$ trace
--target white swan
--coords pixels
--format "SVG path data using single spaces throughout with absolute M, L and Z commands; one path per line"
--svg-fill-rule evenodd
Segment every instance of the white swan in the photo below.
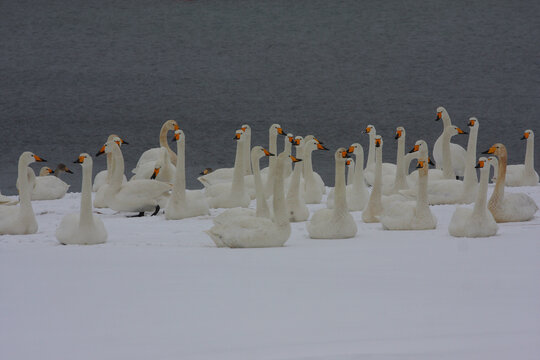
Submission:
M 233 178 L 231 183 L 219 183 L 211 186 L 205 187 L 205 193 L 208 198 L 209 206 L 212 208 L 223 208 L 248 207 L 251 198 L 245 188 L 244 182 L 243 159 L 243 146 L 245 139 L 243 130 L 236 130 L 235 140 L 237 141 L 237 148 L 235 161 Z
M 99 172 L 96 175 L 93 182 L 93 191 L 96 192 L 105 184 L 109 184 L 111 179 L 114 171 L 113 168 L 114 166 L 112 158 L 112 154 L 107 154 L 106 157 L 107 165 L 107 169 Z M 120 138 L 118 135 L 112 134 L 108 137 L 107 141 L 116 141 L 119 146 L 125 145 L 129 144 L 129 143 Z M 104 146 L 94 155 L 97 157 L 105 153 Z M 123 182 L 128 182 L 125 174 Z M 94 200 L 94 207 L 96 204 L 96 200 Z M 100 203 L 99 199 L 97 202 Z
M 51 200 L 60 199 L 64 197 L 70 185 L 60 179 L 61 172 L 74 173 L 63 164 L 58 164 L 58 165 L 54 172 L 54 176 L 42 176 L 35 177 L 33 181 L 34 183 L 32 190 L 31 199 L 34 200 Z
M 46 166 L 42 167 L 41 168 L 38 176 L 49 176 L 53 174 L 55 172 L 50 167 Z
M 284 148 L 283 152 L 287 154 L 287 155 L 291 155 L 292 145 L 294 142 L 294 135 L 290 133 L 287 133 L 285 138 L 284 141 Z M 286 179 L 291 175 L 293 170 L 292 166 L 293 162 L 292 162 L 289 157 L 289 160 L 287 160 L 287 164 L 285 165 L 284 172 L 284 176 Z
M 177 157 L 174 184 L 165 209 L 165 218 L 168 220 L 176 220 L 210 214 L 207 200 L 202 191 L 186 191 L 185 166 L 185 136 L 183 130 L 176 130 L 174 138 L 177 143 Z
M 241 126 L 241 130 L 244 131 L 245 140 L 244 145 L 244 162 L 243 166 L 244 170 L 244 175 L 253 175 L 250 158 L 251 144 L 251 128 L 249 125 L 245 124 Z
M 81 153 L 75 163 L 81 163 L 82 171 L 82 185 L 80 213 L 72 213 L 64 216 L 56 231 L 56 237 L 61 244 L 69 244 L 88 245 L 105 243 L 107 239 L 107 232 L 101 219 L 92 213 L 92 201 L 91 197 L 92 189 L 92 172 L 93 162 L 91 156 L 85 153 Z
M 346 181 L 346 185 L 352 185 L 354 181 L 354 177 L 355 163 L 354 159 L 350 158 L 346 160 L 346 168 L 347 174 Z
M 476 196 L 478 185 L 478 180 L 475 166 L 477 137 L 479 128 L 479 122 L 477 118 L 471 117 L 469 120 L 468 125 L 470 129 L 466 155 L 466 159 L 463 182 L 463 190 L 461 198 L 461 202 L 467 204 L 472 203 Z
M 419 177 L 417 195 L 416 201 L 398 201 L 392 202 L 390 206 L 385 206 L 380 219 L 383 229 L 388 230 L 427 230 L 436 228 L 437 220 L 429 208 L 427 192 L 428 176 L 428 164 L 427 157 L 418 161 Z
M 366 207 L 362 213 L 362 220 L 366 223 L 370 223 L 379 222 L 379 217 L 381 214 L 383 209 L 382 200 L 382 151 L 383 141 L 381 135 L 376 135 L 374 139 L 376 155 L 374 173 L 374 181 L 372 190 Z
M 511 165 L 507 165 L 506 180 L 506 186 L 536 186 L 539 182 L 539 176 L 534 167 L 534 132 L 530 129 L 525 131 L 521 139 L 526 141 L 526 151 L 524 164 Z
M 334 157 L 335 159 L 335 196 L 333 209 L 321 209 L 315 212 L 306 227 L 310 237 L 316 239 L 337 239 L 350 238 L 355 236 L 357 232 L 357 226 L 351 214 L 349 213 L 346 196 L 345 171 L 345 166 L 346 160 L 349 156 L 346 148 L 340 148 L 336 150 Z
M 266 176 L 266 180 L 264 189 L 265 195 L 267 198 L 272 194 L 273 190 L 273 180 L 275 176 L 275 166 L 278 159 L 274 157 L 270 157 L 269 162 L 269 167 L 260 172 Z M 277 149 L 277 135 L 287 136 L 280 124 L 272 124 L 269 129 L 269 152 L 274 154 L 278 154 Z
M 303 140 L 302 145 L 304 189 L 304 199 L 306 204 L 317 204 L 321 203 L 325 188 L 321 178 L 313 169 L 311 159 L 312 152 L 316 150 L 329 150 L 322 145 L 312 136 L 308 135 Z
M 256 201 L 256 208 L 255 210 L 247 208 L 239 207 L 228 209 L 213 219 L 214 224 L 225 224 L 231 221 L 231 219 L 241 216 L 253 216 L 271 218 L 271 213 L 264 195 L 264 190 L 260 172 L 260 167 L 259 163 L 261 158 L 265 156 L 275 156 L 261 146 L 255 146 L 251 151 L 251 163 L 255 183 Z
M 121 150 L 115 141 L 106 142 L 105 153 L 112 153 L 114 164 L 115 162 L 113 177 L 110 185 L 106 187 L 105 193 L 106 205 L 113 210 L 117 211 L 132 212 L 139 212 L 138 216 L 143 216 L 144 212 L 154 210 L 154 216 L 159 210 L 159 204 L 164 201 L 169 194 L 171 187 L 169 184 L 153 180 L 133 180 L 123 184 L 121 179 L 124 172 L 124 162 Z
M 309 217 L 309 210 L 305 203 L 303 189 L 301 186 L 301 175 L 303 168 L 303 164 L 302 159 L 290 155 L 290 158 L 294 164 L 294 169 L 290 181 L 288 191 L 286 197 L 287 206 L 290 222 L 299 222 L 306 221 Z M 297 145 L 297 157 L 301 152 Z M 288 167 L 288 163 L 284 166 Z
M 480 182 L 476 196 L 476 200 L 473 209 L 466 207 L 457 207 L 452 216 L 448 229 L 450 235 L 457 237 L 486 237 L 496 235 L 498 226 L 490 211 L 487 208 L 487 191 L 490 168 L 489 160 L 482 156 L 478 161 L 476 168 L 480 168 Z
M 161 147 L 159 152 L 159 156 L 157 160 L 154 160 L 145 162 L 138 167 L 137 173 L 132 176 L 130 180 L 146 179 L 150 179 L 155 169 L 159 167 L 160 171 L 155 178 L 156 180 L 168 183 L 172 183 L 174 178 L 175 178 L 176 168 L 175 166 L 171 164 L 169 152 L 165 147 Z
M 497 181 L 493 192 L 488 203 L 488 208 L 492 214 L 496 222 L 508 222 L 527 221 L 533 218 L 538 208 L 534 200 L 524 193 L 505 193 L 504 189 L 506 177 L 507 157 L 507 151 L 505 146 L 499 142 L 483 153 L 494 154 L 498 159 L 498 168 Z
M 20 200 L 19 205 L 7 206 L 0 206 L 0 234 L 33 234 L 37 232 L 38 226 L 33 210 L 31 202 L 31 190 L 28 181 L 28 174 L 27 169 L 28 165 L 36 161 L 41 162 L 45 160 L 30 152 L 24 152 L 19 156 L 18 167 L 19 197 Z
M 443 139 L 444 129 L 452 124 L 448 113 L 444 107 L 441 106 L 437 108 L 437 118 L 434 120 L 438 121 L 442 119 L 443 123 L 443 132 L 436 141 L 434 145 L 433 152 L 433 156 L 435 160 L 437 168 L 444 168 L 443 155 Z M 450 143 L 450 155 L 452 167 L 452 171 L 455 175 L 460 176 L 464 175 L 466 156 L 466 152 L 464 148 L 458 144 Z
M 368 134 L 369 138 L 368 157 L 364 171 L 364 174 L 367 184 L 371 186 L 374 184 L 375 172 L 375 155 L 376 151 L 375 146 L 375 138 L 377 135 L 376 130 L 374 126 L 370 124 L 361 132 Z M 395 176 L 396 168 L 396 164 L 386 163 L 382 163 L 382 169 L 381 176 Z
M 289 157 L 283 153 L 278 156 L 278 161 L 276 166 L 273 196 L 273 211 L 274 215 L 272 220 L 262 217 L 242 216 L 235 219 L 226 224 L 216 225 L 209 230 L 205 231 L 211 238 L 218 247 L 244 248 L 263 247 L 274 247 L 283 246 L 290 236 L 291 228 L 285 202 L 283 175 L 283 168 Z
M 160 154 L 160 148 L 165 147 L 169 153 L 171 163 L 174 164 L 176 163 L 176 155 L 169 146 L 167 141 L 167 137 L 168 131 L 175 131 L 179 129 L 178 123 L 174 120 L 167 120 L 161 127 L 159 139 L 160 147 L 150 149 L 145 151 L 140 157 L 135 167 L 132 171 L 132 173 L 137 174 L 140 166 L 144 163 L 150 161 L 154 161 L 158 159 Z
M 383 194 L 387 195 L 390 194 L 397 194 L 401 190 L 408 189 L 409 187 L 406 178 L 408 169 L 405 169 L 405 145 L 406 133 L 404 127 L 400 126 L 396 128 L 396 133 L 395 137 L 398 141 L 396 160 L 396 170 L 394 176 L 391 175 L 383 176 Z

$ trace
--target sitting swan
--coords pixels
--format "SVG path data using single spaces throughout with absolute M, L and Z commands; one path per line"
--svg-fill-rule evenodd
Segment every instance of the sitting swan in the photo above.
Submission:
M 35 183 L 33 187 L 32 191 L 31 200 L 52 200 L 59 199 L 64 197 L 70 185 L 60 179 L 61 172 L 74 173 L 63 164 L 58 164 L 58 165 L 54 172 L 54 176 L 47 175 L 42 177 L 40 171 L 40 176 L 35 177 Z
M 483 153 L 494 154 L 498 159 L 498 168 L 497 181 L 493 192 L 488 203 L 488 208 L 492 214 L 496 222 L 508 222 L 527 221 L 533 218 L 538 208 L 534 200 L 524 193 L 505 193 L 504 189 L 506 176 L 507 158 L 507 151 L 505 146 L 499 142 Z
M 27 169 L 28 165 L 36 161 L 40 162 L 47 161 L 30 152 L 24 152 L 19 156 L 18 167 L 19 197 L 20 199 L 19 205 L 7 206 L 0 206 L 0 234 L 10 234 L 14 235 L 21 234 L 33 234 L 37 232 L 38 226 L 33 210 L 31 202 L 31 190 L 28 181 L 28 174 Z
M 457 237 L 483 237 L 494 236 L 498 230 L 498 226 L 490 211 L 487 208 L 487 191 L 490 168 L 490 161 L 482 156 L 477 163 L 476 168 L 480 168 L 480 181 L 478 190 L 476 196 L 476 200 L 473 209 L 465 207 L 457 207 L 453 214 L 448 228 L 450 235 Z
M 138 216 L 143 216 L 145 211 L 150 211 L 155 209 L 154 216 L 159 210 L 159 204 L 169 195 L 170 185 L 166 183 L 148 179 L 140 180 L 133 180 L 123 184 L 121 179 L 124 172 L 124 162 L 121 150 L 115 141 L 106 142 L 105 153 L 112 153 L 115 165 L 113 177 L 110 185 L 106 187 L 105 194 L 106 205 L 113 210 L 117 211 L 134 212 L 139 212 Z
M 264 194 L 264 190 L 260 173 L 260 167 L 259 163 L 261 158 L 265 156 L 275 156 L 260 146 L 255 146 L 251 151 L 251 164 L 250 166 L 253 170 L 253 174 L 255 183 L 256 201 L 256 210 L 239 207 L 228 209 L 213 219 L 214 224 L 225 224 L 231 221 L 231 219 L 240 216 L 253 216 L 271 218 L 271 214 Z
M 186 191 L 185 166 L 185 136 L 183 130 L 176 130 L 174 138 L 177 143 L 177 155 L 176 168 L 173 188 L 165 209 L 165 218 L 168 220 L 176 220 L 209 214 L 209 209 L 207 201 L 202 191 Z
M 345 167 L 346 159 L 350 156 L 345 148 L 338 148 L 335 153 L 335 196 L 333 209 L 321 209 L 315 212 L 306 227 L 310 237 L 316 239 L 336 239 L 351 238 L 355 236 L 357 232 L 357 226 L 353 218 L 348 209 L 346 195 L 345 172 Z
M 430 210 L 427 195 L 428 173 L 428 162 L 426 157 L 418 162 L 419 175 L 417 195 L 416 201 L 396 201 L 391 203 L 391 206 L 385 206 L 382 214 L 380 218 L 380 222 L 385 230 L 427 230 L 436 228 L 437 220 Z
M 145 151 L 140 157 L 135 167 L 132 171 L 132 173 L 137 174 L 140 166 L 144 163 L 150 161 L 156 161 L 159 157 L 161 147 L 165 147 L 169 154 L 171 163 L 174 164 L 176 163 L 176 155 L 170 148 L 167 141 L 167 137 L 168 131 L 175 131 L 179 129 L 178 123 L 174 120 L 167 120 L 161 127 L 159 139 L 160 147 L 150 149 Z
M 526 139 L 526 151 L 524 164 L 511 165 L 507 165 L 506 180 L 506 186 L 536 186 L 539 182 L 539 176 L 534 167 L 534 132 L 531 130 L 525 130 L 522 140 Z
M 272 220 L 264 217 L 242 216 L 232 219 L 226 224 L 215 225 L 210 229 L 205 231 L 211 238 L 218 247 L 244 248 L 265 247 L 274 247 L 283 246 L 285 242 L 289 239 L 291 232 L 291 228 L 285 202 L 283 174 L 284 168 L 288 158 L 287 154 L 281 153 L 278 157 L 273 185 L 274 189 L 273 196 L 273 211 L 274 215 Z
M 443 157 L 443 139 L 444 129 L 452 125 L 451 120 L 445 108 L 441 106 L 437 108 L 437 118 L 434 120 L 438 121 L 442 119 L 443 123 L 443 132 L 435 142 L 433 150 L 433 155 L 437 168 L 444 168 Z M 451 170 L 456 176 L 463 176 L 465 167 L 466 155 L 465 149 L 461 146 L 452 142 L 450 146 Z
M 168 151 L 165 147 L 161 147 L 159 152 L 159 156 L 157 160 L 148 161 L 140 165 L 136 174 L 133 175 L 130 180 L 143 179 L 150 179 L 156 167 L 160 168 L 159 172 L 155 178 L 156 180 L 168 183 L 172 183 L 175 177 L 176 167 L 170 163 L 170 156 Z
M 105 243 L 107 238 L 107 232 L 101 219 L 92 213 L 92 202 L 91 198 L 92 188 L 92 168 L 93 164 L 92 159 L 87 153 L 82 153 L 74 163 L 80 163 L 82 168 L 82 184 L 80 213 L 72 213 L 65 216 L 62 220 L 56 231 L 56 236 L 59 242 L 64 245 L 69 244 L 88 245 Z
M 93 186 L 93 191 L 96 192 L 105 184 L 109 184 L 112 177 L 113 169 L 114 165 L 112 159 L 112 154 L 107 154 L 106 157 L 107 169 L 101 171 L 97 173 L 94 179 Z M 119 146 L 124 145 L 130 144 L 116 135 L 112 134 L 108 137 L 107 141 L 115 141 Z M 97 157 L 104 153 L 104 146 L 96 153 L 96 157 Z M 123 182 L 128 182 L 125 174 Z M 96 208 L 96 200 L 94 200 L 94 205 Z

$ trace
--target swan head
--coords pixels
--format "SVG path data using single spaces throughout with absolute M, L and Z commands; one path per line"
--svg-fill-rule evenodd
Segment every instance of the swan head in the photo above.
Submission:
M 281 125 L 277 124 L 272 124 L 269 130 L 271 134 L 274 133 L 276 133 L 280 135 L 286 136 L 286 134 L 282 128 Z
M 103 153 L 111 153 L 113 152 L 115 148 L 119 150 L 119 145 L 114 141 L 109 141 L 102 147 Z M 99 154 L 99 153 L 95 155 L 98 156 Z
M 263 157 L 264 156 L 275 156 L 275 154 L 271 153 L 267 150 L 261 146 L 254 146 L 251 151 L 251 154 L 252 158 L 259 159 Z
M 467 125 L 471 128 L 477 128 L 479 125 L 478 119 L 475 117 L 470 117 Z
M 526 140 L 530 139 L 534 139 L 534 132 L 532 130 L 528 129 L 527 131 L 526 129 L 521 139 L 522 140 L 526 139 Z
M 498 161 L 497 157 L 493 156 L 491 156 L 487 158 L 487 163 L 495 169 L 498 167 Z
M 20 162 L 21 160 L 27 165 L 31 163 L 38 162 L 46 162 L 46 160 L 36 155 L 31 152 L 27 151 L 22 153 L 19 159 Z
M 374 134 L 375 136 L 376 132 L 375 127 L 373 125 L 369 124 L 362 132 L 362 133 L 371 134 L 369 135 Z
M 184 138 L 184 133 L 183 131 L 179 129 L 180 130 L 175 130 L 175 132 L 172 141 L 182 142 Z
M 236 130 L 236 131 L 235 135 L 233 139 L 240 142 L 243 142 L 244 137 L 242 135 L 245 133 L 241 130 Z
M 292 155 L 289 155 L 289 156 L 293 163 L 299 162 L 303 160 Z
M 130 144 L 119 137 L 119 136 L 115 134 L 110 134 L 107 140 L 108 141 L 115 141 L 120 146 L 125 144 L 126 145 Z
M 469 133 L 462 130 L 462 129 L 454 125 L 449 125 L 451 126 L 447 126 L 444 130 L 444 132 L 450 135 L 450 137 L 460 134 L 467 134 Z
M 444 115 L 447 115 L 447 112 L 445 108 L 441 106 L 439 106 L 436 110 L 437 116 L 435 120 L 436 121 L 438 121 L 442 119 Z
M 40 169 L 39 176 L 47 176 L 53 174 L 54 172 L 50 167 L 46 166 L 45 166 Z
M 293 134 L 292 133 L 288 133 L 286 136 L 288 141 L 290 142 L 288 143 L 295 144 L 295 138 Z
M 240 129 L 245 133 L 249 135 L 251 134 L 251 127 L 249 125 L 245 124 L 243 124 Z
M 480 157 L 475 167 L 476 168 L 482 169 L 486 167 L 488 167 L 488 160 L 486 157 Z
M 347 161 L 350 157 L 350 155 L 347 150 L 343 147 L 341 147 L 337 149 L 334 156 L 336 161 L 340 161 L 347 162 Z
M 401 138 L 401 137 L 405 136 L 405 129 L 402 127 L 400 126 L 396 128 L 396 133 L 395 138 L 396 140 Z
M 92 164 L 92 159 L 90 155 L 86 153 L 81 153 L 75 161 L 72 162 L 75 163 L 81 164 L 81 166 L 91 166 Z
M 349 158 L 348 160 L 347 158 L 346 165 L 350 167 L 354 167 L 354 160 L 351 158 Z
M 301 136 L 295 136 L 293 144 L 296 146 L 300 146 L 304 144 L 304 138 Z
M 166 129 L 168 131 L 175 131 L 179 129 L 179 127 L 176 121 L 171 119 L 172 120 L 168 120 L 163 124 L 162 128 Z
M 363 147 L 358 143 L 354 143 L 350 145 L 347 151 L 352 154 L 354 154 L 358 156 L 360 155 L 363 156 Z
M 376 135 L 374 140 L 375 144 L 375 147 L 380 148 L 382 148 L 383 144 L 383 141 L 381 136 L 380 135 Z
M 505 157 L 507 156 L 507 152 L 506 148 L 503 144 L 499 143 L 495 143 L 497 144 L 492 145 L 489 149 L 481 153 L 484 154 L 489 154 L 494 155 L 500 158 L 501 156 Z
M 201 172 L 200 171 L 199 175 L 206 175 L 214 171 L 213 170 L 212 168 L 206 168 Z

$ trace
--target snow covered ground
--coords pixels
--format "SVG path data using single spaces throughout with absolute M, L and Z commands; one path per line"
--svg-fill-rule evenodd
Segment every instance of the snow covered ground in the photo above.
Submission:
M 498 236 L 482 239 L 453 238 L 448 234 L 447 227 L 455 206 L 432 206 L 439 221 L 434 231 L 383 231 L 380 224 L 361 223 L 361 212 L 353 213 L 360 227 L 356 238 L 345 240 L 310 240 L 304 223 L 293 224 L 292 236 L 283 248 L 261 249 L 217 249 L 202 230 L 211 228 L 211 216 L 177 221 L 166 221 L 163 216 L 132 219 L 105 209 L 102 216 L 109 234 L 108 243 L 95 246 L 61 246 L 53 234 L 63 215 L 79 210 L 80 193 L 70 193 L 62 200 L 32 202 L 39 225 L 38 234 L 22 236 L 0 236 L 0 359 L 316 359 L 540 359 L 540 213 L 530 222 L 500 224 Z M 507 190 L 529 193 L 540 205 L 539 187 Z

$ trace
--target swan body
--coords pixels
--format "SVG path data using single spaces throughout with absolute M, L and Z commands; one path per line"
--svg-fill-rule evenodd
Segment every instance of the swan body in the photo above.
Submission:
M 357 225 L 348 210 L 346 197 L 345 168 L 346 158 L 350 156 L 345 148 L 339 148 L 335 153 L 335 196 L 333 209 L 321 209 L 315 212 L 306 227 L 310 237 L 316 239 L 335 239 L 350 238 L 355 236 L 357 232 Z
M 176 163 L 176 155 L 169 146 L 167 140 L 167 135 L 169 131 L 175 131 L 179 129 L 177 122 L 174 120 L 167 120 L 161 127 L 159 139 L 160 147 L 150 149 L 145 151 L 140 157 L 135 167 L 132 171 L 132 173 L 137 174 L 141 165 L 146 162 L 151 161 L 156 161 L 160 156 L 161 151 L 161 147 L 165 147 L 169 154 L 171 163 L 174 164 Z
M 30 152 L 24 152 L 19 156 L 18 167 L 19 197 L 20 198 L 19 205 L 7 206 L 0 206 L 0 234 L 9 234 L 13 235 L 22 234 L 33 234 L 37 232 L 38 226 L 33 210 L 31 202 L 31 190 L 28 181 L 28 174 L 27 170 L 28 165 L 36 161 L 40 162 L 45 160 Z
M 167 197 L 171 188 L 169 184 L 153 180 L 133 180 L 123 184 L 122 181 L 122 176 L 124 172 L 124 160 L 119 146 L 114 141 L 105 143 L 105 153 L 112 153 L 115 165 L 113 177 L 110 185 L 106 187 L 105 194 L 106 206 L 116 211 L 134 212 L 138 212 L 139 214 L 156 209 Z
M 362 211 L 362 220 L 367 223 L 379 222 L 379 218 L 381 214 L 383 209 L 382 198 L 382 151 L 383 141 L 381 135 L 376 135 L 374 139 L 376 151 L 375 168 L 375 174 L 373 186 L 366 208 Z
M 70 185 L 69 185 L 59 178 L 60 174 L 64 172 L 72 173 L 72 171 L 63 164 L 59 164 L 54 172 L 54 176 L 39 176 L 35 178 L 35 184 L 32 191 L 31 200 L 52 200 L 59 199 L 64 197 Z
M 174 138 L 177 143 L 177 153 L 176 168 L 173 187 L 169 198 L 165 208 L 165 218 L 168 220 L 177 220 L 192 217 L 206 215 L 210 214 L 208 204 L 203 192 L 199 191 L 186 192 L 185 167 L 185 136 L 183 130 L 176 130 Z
M 444 129 L 452 124 L 449 115 L 445 108 L 441 106 L 437 108 L 437 116 L 436 121 L 441 120 L 443 121 L 443 132 L 435 142 L 433 150 L 433 156 L 436 162 L 437 168 L 441 168 L 441 163 L 444 170 L 443 157 Z M 466 152 L 464 148 L 458 144 L 450 143 L 449 147 L 450 147 L 451 170 L 456 176 L 463 176 L 464 174 L 466 158 Z
M 436 228 L 437 220 L 430 210 L 427 197 L 428 171 L 428 163 L 427 158 L 423 158 L 418 165 L 419 169 L 418 194 L 416 201 L 400 201 L 392 202 L 391 206 L 385 206 L 382 214 L 380 218 L 380 222 L 385 230 L 426 230 Z
M 369 134 L 369 140 L 368 157 L 364 173 L 365 178 L 368 185 L 373 186 L 375 179 L 375 156 L 376 152 L 375 143 L 375 137 L 377 136 L 375 127 L 369 124 L 363 132 Z M 381 177 L 387 176 L 391 177 L 395 176 L 396 168 L 396 164 L 386 163 L 381 163 Z M 382 184 L 382 177 L 381 182 Z
M 524 164 L 511 165 L 507 165 L 506 180 L 506 186 L 536 186 L 539 182 L 539 176 L 534 167 L 534 132 L 531 130 L 526 130 L 521 140 L 526 140 L 526 152 Z
M 498 230 L 498 226 L 490 211 L 487 208 L 487 191 L 490 168 L 489 160 L 481 156 L 476 167 L 480 169 L 480 182 L 476 197 L 475 205 L 473 209 L 466 207 L 457 207 L 453 214 L 448 228 L 450 235 L 457 237 L 483 237 L 494 236 Z
M 220 224 L 224 225 L 228 223 L 234 218 L 246 216 L 271 218 L 271 213 L 264 195 L 264 190 L 260 173 L 260 168 L 259 161 L 264 156 L 275 156 L 260 146 L 255 146 L 251 151 L 251 166 L 253 170 L 253 175 L 255 180 L 256 200 L 256 210 L 239 207 L 228 209 L 213 219 L 214 224 Z
M 81 204 L 80 212 L 66 215 L 62 220 L 56 231 L 56 237 L 61 244 L 69 244 L 88 245 L 105 243 L 107 239 L 107 232 L 101 219 L 92 213 L 92 202 L 91 198 L 92 186 L 92 168 L 93 164 L 92 159 L 87 153 L 81 153 L 75 163 L 81 163 L 82 169 L 82 181 Z
M 493 192 L 488 203 L 488 209 L 492 214 L 496 222 L 510 222 L 527 221 L 533 218 L 538 208 L 534 200 L 524 193 L 505 193 L 504 189 L 506 177 L 507 157 L 507 151 L 505 146 L 501 143 L 497 143 L 484 153 L 493 154 L 498 157 L 498 168 L 497 181 Z
M 150 179 L 152 176 L 156 167 L 158 167 L 160 170 L 154 180 L 170 183 L 172 183 L 175 177 L 176 167 L 170 163 L 170 156 L 168 151 L 165 147 L 161 147 L 159 152 L 159 156 L 157 160 L 146 161 L 138 167 L 137 173 L 132 176 L 131 180 Z
M 272 220 L 264 217 L 242 216 L 232 219 L 226 224 L 215 225 L 206 232 L 218 247 L 244 248 L 275 247 L 283 246 L 290 236 L 291 228 L 285 202 L 283 175 L 284 166 L 287 162 L 288 157 L 284 152 L 278 156 L 278 160 L 275 171 L 275 180 L 273 183 L 273 210 L 274 216 Z

